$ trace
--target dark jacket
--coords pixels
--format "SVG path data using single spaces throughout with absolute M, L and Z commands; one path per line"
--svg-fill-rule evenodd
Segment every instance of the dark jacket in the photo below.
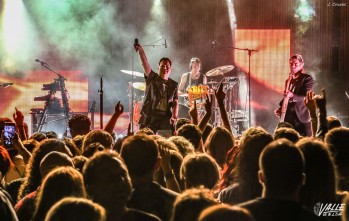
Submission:
M 162 80 L 160 76 L 156 72 L 151 71 L 148 77 L 145 76 L 146 84 L 145 99 L 141 111 L 141 116 L 139 122 L 140 124 L 149 125 L 151 117 L 160 101 L 161 96 Z M 168 78 L 167 101 L 168 104 L 166 116 L 171 117 L 172 115 L 172 111 L 173 101 L 178 99 L 178 83 L 170 78 Z

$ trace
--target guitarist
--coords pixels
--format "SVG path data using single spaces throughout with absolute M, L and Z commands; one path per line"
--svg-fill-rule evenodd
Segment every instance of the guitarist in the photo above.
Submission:
M 280 103 L 280 107 L 274 111 L 276 116 L 281 117 L 279 122 L 287 122 L 291 124 L 294 128 L 297 131 L 303 136 L 312 136 L 311 128 L 310 115 L 307 108 L 304 103 L 304 99 L 306 95 L 307 91 L 313 90 L 314 81 L 312 77 L 304 72 L 304 60 L 300 54 L 296 54 L 291 56 L 289 60 L 290 70 L 290 74 L 289 78 L 285 81 L 284 99 Z M 284 110 L 281 108 L 284 107 Z

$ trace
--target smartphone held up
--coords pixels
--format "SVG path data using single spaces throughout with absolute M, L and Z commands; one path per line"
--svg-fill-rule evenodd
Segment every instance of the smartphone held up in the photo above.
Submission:
M 10 149 L 14 148 L 12 139 L 14 138 L 16 131 L 16 127 L 15 123 L 12 123 L 6 122 L 4 128 L 4 145 L 6 149 Z

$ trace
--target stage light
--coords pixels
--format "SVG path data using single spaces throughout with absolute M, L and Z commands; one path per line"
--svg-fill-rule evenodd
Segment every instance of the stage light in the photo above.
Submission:
M 311 6 L 307 0 L 298 0 L 297 5 L 298 3 L 298 5 L 295 11 L 295 17 L 297 18 L 302 22 L 308 22 L 312 20 L 315 15 L 315 11 L 313 7 Z

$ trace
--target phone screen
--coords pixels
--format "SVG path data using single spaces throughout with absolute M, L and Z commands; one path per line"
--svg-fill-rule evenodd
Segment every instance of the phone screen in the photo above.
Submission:
M 13 144 L 12 140 L 15 135 L 16 131 L 16 129 L 15 124 L 8 124 L 6 123 L 4 127 L 4 144 L 5 148 L 10 149 L 8 148 L 13 148 Z

